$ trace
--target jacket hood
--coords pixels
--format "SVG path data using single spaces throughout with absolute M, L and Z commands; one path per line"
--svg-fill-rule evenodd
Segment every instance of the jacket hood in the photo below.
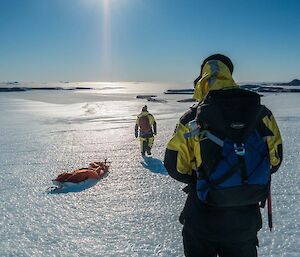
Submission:
M 228 89 L 237 88 L 238 86 L 233 79 L 231 73 L 229 69 L 223 62 L 216 60 L 212 60 L 207 62 L 204 66 L 202 71 L 201 78 L 197 83 L 195 87 L 193 98 L 197 100 L 198 101 L 202 101 L 210 90 L 215 90 Z
M 142 111 L 138 116 L 140 117 L 149 115 L 149 112 L 147 111 Z

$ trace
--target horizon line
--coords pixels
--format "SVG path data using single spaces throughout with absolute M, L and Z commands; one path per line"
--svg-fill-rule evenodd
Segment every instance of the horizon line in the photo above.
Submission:
M 9 84 L 14 85 L 25 83 L 60 83 L 64 84 L 73 83 L 167 83 L 165 84 L 174 83 L 178 84 L 183 83 L 181 84 L 191 83 L 192 86 L 193 84 L 193 80 L 189 81 L 166 81 L 152 80 L 146 81 L 142 80 L 132 81 L 134 80 L 122 81 L 115 80 L 107 81 L 71 81 L 66 80 L 52 81 L 22 81 L 12 80 L 10 81 L 0 81 L 0 84 Z M 275 83 L 288 83 L 294 80 L 299 80 L 294 78 L 288 81 L 238 81 L 234 81 L 238 84 L 245 83 L 252 83 L 261 84 L 266 83 L 270 84 Z

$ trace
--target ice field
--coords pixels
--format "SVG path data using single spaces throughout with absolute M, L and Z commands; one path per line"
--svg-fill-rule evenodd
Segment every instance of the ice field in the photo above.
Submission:
M 164 256 L 183 256 L 181 231 L 182 227 L 178 221 L 178 217 L 183 207 L 186 196 L 181 190 L 184 186 L 167 175 L 162 162 L 166 144 L 173 133 L 177 120 L 193 103 L 180 103 L 176 100 L 192 97 L 188 95 L 164 95 L 162 91 L 172 88 L 172 85 L 153 83 L 83 83 L 79 86 L 93 87 L 97 90 L 4 92 L 0 94 L 0 161 L 1 167 L 0 186 L 0 256 Z M 263 216 L 263 228 L 259 233 L 260 246 L 258 250 L 259 256 L 270 257 L 300 257 L 300 185 L 300 107 L 299 94 L 283 93 L 281 94 L 266 94 L 261 101 L 272 110 L 282 133 L 284 152 L 284 158 L 281 168 L 273 177 L 272 185 L 273 199 L 273 215 L 274 231 L 270 233 L 267 226 L 266 209 L 262 210 Z M 61 172 L 83 167 L 92 161 L 106 159 L 111 160 L 110 174 L 92 187 L 83 191 L 64 194 L 48 194 L 47 189 L 51 184 L 51 180 Z M 134 128 L 136 116 L 145 104 L 156 119 L 158 130 L 153 149 L 153 157 L 143 159 L 140 155 L 138 140 L 134 136 Z M 168 102 L 148 102 L 144 99 L 136 99 L 137 94 L 154 94 Z

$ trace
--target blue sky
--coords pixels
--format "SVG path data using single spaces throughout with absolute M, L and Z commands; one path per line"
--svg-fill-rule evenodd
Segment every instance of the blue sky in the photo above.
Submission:
M 239 82 L 252 81 L 289 81 L 295 78 L 300 79 L 300 32 L 300 1 L 294 0 L 247 0 L 208 1 L 196 0 L 0 0 L 0 81 L 148 81 L 187 82 L 192 81 L 198 75 L 201 61 L 210 54 L 221 53 L 228 55 L 232 60 L 235 66 L 234 78 Z

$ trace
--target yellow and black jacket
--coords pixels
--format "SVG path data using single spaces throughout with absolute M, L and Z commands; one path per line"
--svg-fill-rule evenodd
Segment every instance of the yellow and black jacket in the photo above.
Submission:
M 190 108 L 181 118 L 169 143 L 168 141 L 164 162 L 166 168 L 170 176 L 177 180 L 190 185 L 191 190 L 188 197 L 183 213 L 185 224 L 197 233 L 201 232 L 201 236 L 216 240 L 227 238 L 228 240 L 247 239 L 255 236 L 257 231 L 261 228 L 261 219 L 258 205 L 229 208 L 220 208 L 208 206 L 198 200 L 195 186 L 197 178 L 196 171 L 200 172 L 206 164 L 206 159 L 212 160 L 215 155 L 214 148 L 202 143 L 197 136 L 186 138 L 185 135 L 193 130 L 193 122 L 205 106 L 207 102 L 213 103 L 215 99 L 221 99 L 227 101 L 223 106 L 229 105 L 236 101 L 242 102 L 247 100 L 256 101 L 259 97 L 256 93 L 240 89 L 234 81 L 228 68 L 222 62 L 213 60 L 206 63 L 203 69 L 202 76 L 195 88 L 194 96 L 200 103 Z M 264 107 L 260 113 L 258 124 L 259 132 L 262 137 L 266 137 L 269 154 L 270 169 L 272 173 L 278 170 L 282 160 L 282 142 L 280 132 L 271 111 Z M 218 135 L 218 127 L 222 125 L 223 110 L 219 113 L 215 112 L 207 113 L 203 112 L 216 126 L 212 128 Z M 231 223 L 232 219 L 237 221 L 233 226 Z M 241 115 L 247 116 L 247 112 Z M 217 229 L 220 233 L 214 233 Z
M 143 111 L 137 116 L 135 128 L 135 132 L 136 138 L 138 135 L 138 131 L 140 136 L 141 137 L 152 137 L 154 132 L 155 135 L 157 133 L 157 129 L 156 122 L 154 116 L 147 111 Z

